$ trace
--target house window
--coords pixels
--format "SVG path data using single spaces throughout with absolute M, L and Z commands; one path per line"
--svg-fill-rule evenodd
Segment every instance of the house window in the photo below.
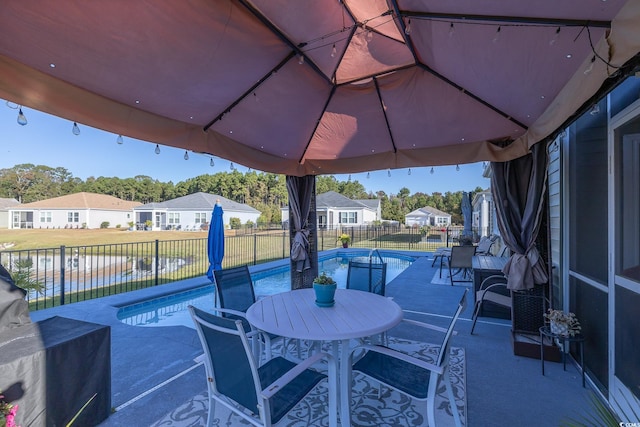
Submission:
M 196 212 L 195 215 L 195 223 L 198 224 L 203 224 L 207 222 L 207 214 L 202 212 Z
M 68 212 L 68 222 L 71 223 L 78 223 L 79 221 L 79 212 Z
M 176 225 L 180 223 L 180 213 L 168 213 L 168 224 Z
M 340 212 L 339 215 L 339 223 L 344 224 L 353 224 L 357 223 L 357 212 Z
M 436 220 L 438 225 L 447 225 L 448 223 L 448 221 L 446 217 L 437 217 L 437 219 Z
M 52 221 L 52 215 L 50 211 L 41 211 L 40 214 L 40 222 L 43 223 L 51 223 Z

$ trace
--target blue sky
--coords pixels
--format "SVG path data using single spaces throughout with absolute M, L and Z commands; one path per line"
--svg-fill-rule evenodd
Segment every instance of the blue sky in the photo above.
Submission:
M 3 100 L 0 106 L 0 169 L 13 167 L 17 164 L 28 163 L 53 167 L 65 167 L 73 176 L 83 179 L 92 176 L 129 178 L 138 175 L 146 175 L 164 182 L 171 181 L 175 183 L 204 174 L 211 174 L 230 171 L 230 162 L 214 156 L 214 166 L 210 167 L 210 157 L 189 152 L 189 160 L 184 160 L 185 151 L 161 145 L 161 154 L 154 154 L 155 144 L 125 137 L 122 146 L 116 143 L 117 135 L 80 124 L 81 133 L 77 136 L 72 133 L 73 122 L 24 107 L 23 111 L 29 123 L 24 127 L 17 123 L 18 110 Z M 461 165 L 458 172 L 454 166 L 439 166 L 434 168 L 434 174 L 430 173 L 430 167 L 412 168 L 410 176 L 407 169 L 391 170 L 390 178 L 387 171 L 371 171 L 368 178 L 366 173 L 351 174 L 351 180 L 357 180 L 369 191 L 384 190 L 388 195 L 395 194 L 403 187 L 408 188 L 412 194 L 418 192 L 428 193 L 439 192 L 471 191 L 477 187 L 489 188 L 489 179 L 482 177 L 482 163 Z M 248 167 L 234 163 L 240 172 L 246 172 Z M 337 180 L 347 180 L 350 175 L 336 175 Z

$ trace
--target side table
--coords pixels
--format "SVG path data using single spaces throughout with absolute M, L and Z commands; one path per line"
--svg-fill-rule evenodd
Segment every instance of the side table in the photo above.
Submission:
M 562 345 L 561 353 L 562 353 L 563 370 L 566 370 L 566 358 L 565 347 L 566 343 L 577 343 L 579 347 L 580 359 L 580 365 L 582 377 L 582 386 L 585 387 L 584 357 L 584 345 L 585 337 L 581 334 L 573 336 L 566 336 L 552 333 L 548 325 L 539 328 L 541 342 L 540 345 L 540 349 L 542 369 L 542 374 L 544 377 L 544 365 L 545 361 L 544 356 L 544 338 L 546 337 L 552 340 L 559 340 Z

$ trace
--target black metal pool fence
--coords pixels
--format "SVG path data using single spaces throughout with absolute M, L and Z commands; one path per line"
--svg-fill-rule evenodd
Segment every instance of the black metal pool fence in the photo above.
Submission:
M 62 246 L 54 248 L 23 250 L 4 250 L 0 252 L 0 261 L 11 273 L 17 285 L 28 291 L 27 299 L 32 311 L 144 288 L 175 281 L 203 276 L 208 269 L 207 238 L 191 239 L 77 246 Z M 316 241 L 318 252 L 343 246 L 337 237 L 347 233 L 350 237 L 349 246 L 354 247 L 420 251 L 431 252 L 439 247 L 457 244 L 462 227 L 433 227 L 427 228 L 396 226 L 365 226 L 359 227 L 319 228 Z M 223 260 L 223 269 L 246 264 L 253 265 L 289 257 L 289 230 L 272 230 L 267 232 L 257 231 L 253 234 L 225 235 L 225 256 Z

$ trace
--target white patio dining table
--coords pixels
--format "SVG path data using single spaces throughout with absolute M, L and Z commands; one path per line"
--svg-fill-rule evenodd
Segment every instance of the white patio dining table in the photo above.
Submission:
M 318 307 L 315 303 L 315 294 L 313 289 L 301 289 L 272 295 L 261 299 L 251 306 L 246 312 L 247 320 L 259 330 L 289 338 L 316 341 L 327 341 L 332 343 L 333 351 L 339 363 L 338 374 L 341 426 L 347 426 L 344 420 L 349 418 L 349 384 L 342 378 L 349 378 L 348 354 L 349 355 L 349 340 L 373 336 L 386 331 L 399 324 L 403 316 L 401 308 L 391 299 L 371 293 L 353 290 L 337 289 L 335 297 L 335 304 L 331 307 Z

